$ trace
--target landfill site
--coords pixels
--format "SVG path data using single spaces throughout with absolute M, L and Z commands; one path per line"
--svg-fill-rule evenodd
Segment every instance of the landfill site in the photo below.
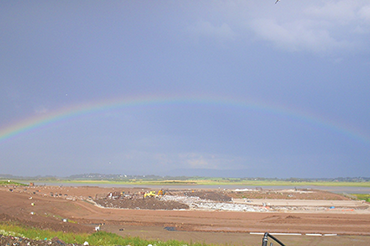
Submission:
M 343 195 L 312 189 L 265 189 L 260 187 L 251 189 L 194 189 L 190 187 L 178 188 L 124 188 L 120 187 L 110 188 L 91 186 L 59 186 L 32 185 L 28 186 L 8 186 L 0 187 L 0 221 L 11 221 L 38 228 L 72 232 L 92 232 L 101 230 L 115 233 L 122 236 L 138 236 L 145 239 L 169 240 L 174 239 L 183 241 L 235 245 L 259 245 L 264 232 L 274 233 L 286 241 L 287 245 L 364 245 L 370 241 L 370 204 L 364 201 L 355 200 Z

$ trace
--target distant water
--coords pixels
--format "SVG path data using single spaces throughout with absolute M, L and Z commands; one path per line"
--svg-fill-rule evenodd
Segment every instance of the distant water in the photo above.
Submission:
M 286 186 L 254 186 L 232 185 L 222 185 L 218 186 L 214 185 L 187 185 L 183 186 L 179 185 L 141 185 L 119 184 L 96 184 L 66 183 L 38 182 L 34 182 L 35 185 L 60 186 L 89 186 L 108 187 L 137 188 L 152 188 L 175 189 L 255 189 L 258 187 L 264 190 L 275 189 L 312 189 L 328 191 L 333 193 L 342 194 L 370 194 L 370 187 L 361 187 L 339 186 Z

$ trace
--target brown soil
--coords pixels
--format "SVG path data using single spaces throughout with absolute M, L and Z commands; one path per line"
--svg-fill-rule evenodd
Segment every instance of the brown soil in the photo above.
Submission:
M 141 228 L 141 232 L 148 229 L 147 236 L 154 232 L 153 239 L 182 239 L 186 235 L 193 238 L 187 238 L 193 242 L 197 241 L 212 242 L 216 240 L 220 243 L 236 243 L 236 239 L 251 232 L 279 232 L 302 233 L 338 234 L 343 235 L 357 235 L 370 236 L 370 214 L 368 204 L 364 203 L 362 210 L 321 210 L 317 212 L 243 212 L 191 210 L 177 202 L 163 202 L 155 198 L 143 198 L 142 194 L 147 189 L 137 188 L 121 188 L 37 186 L 35 187 L 0 187 L 0 221 L 12 221 L 39 228 L 75 232 L 93 232 L 95 227 L 101 223 L 103 229 L 124 236 L 129 235 L 133 236 L 140 235 L 140 231 L 136 231 L 132 228 Z M 205 199 L 217 201 L 227 201 L 232 198 L 243 198 L 248 199 L 261 198 L 266 199 L 271 198 L 288 199 L 331 200 L 335 204 L 335 200 L 348 200 L 348 198 L 327 192 L 316 191 L 307 193 L 294 191 L 247 191 L 239 192 L 223 190 L 188 190 L 167 190 L 166 194 L 203 197 Z M 123 194 L 124 190 L 125 197 L 108 198 L 110 193 L 115 194 Z M 95 205 L 93 200 L 102 205 L 111 208 L 103 208 Z M 230 239 L 229 235 L 234 235 L 235 240 Z M 299 245 L 322 245 L 320 244 L 304 244 Z M 225 241 L 227 238 L 233 241 Z M 127 209 L 116 209 L 118 207 Z

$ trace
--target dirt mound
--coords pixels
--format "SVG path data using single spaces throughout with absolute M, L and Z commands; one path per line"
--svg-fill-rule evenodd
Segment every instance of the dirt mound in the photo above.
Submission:
M 115 199 L 117 200 L 106 198 L 102 199 L 94 200 L 97 204 L 103 207 L 112 208 L 137 209 L 141 209 L 160 210 L 170 210 L 189 209 L 189 206 L 185 204 L 174 201 L 162 201 L 156 198 L 150 197 L 147 198 L 135 199 Z
M 281 224 L 298 223 L 299 225 L 299 219 L 300 221 L 301 217 L 293 215 L 283 216 L 285 215 L 272 215 L 274 216 L 269 216 L 260 221 L 262 222 L 260 223 L 270 223 Z

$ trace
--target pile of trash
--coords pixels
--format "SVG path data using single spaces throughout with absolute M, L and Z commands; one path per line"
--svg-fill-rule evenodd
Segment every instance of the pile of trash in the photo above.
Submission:
M 177 201 L 169 200 L 164 200 L 158 197 L 146 197 L 148 198 L 127 199 L 123 198 L 119 199 L 112 199 L 106 198 L 94 200 L 95 204 L 101 207 L 110 208 L 135 209 L 139 209 L 162 210 L 174 210 L 189 209 L 189 206 L 183 203 Z
M 317 196 L 318 191 L 293 189 L 281 190 L 242 189 L 228 190 L 222 189 L 214 190 L 198 189 L 176 190 L 162 190 L 156 191 L 122 192 L 111 192 L 102 196 L 98 199 L 92 200 L 96 205 L 107 208 L 145 209 L 156 210 L 188 210 L 223 211 L 246 212 L 303 211 L 325 211 L 329 209 L 334 209 L 330 202 L 330 206 L 325 206 L 328 202 L 324 202 L 324 205 L 320 205 L 319 201 L 298 203 L 293 201 L 301 201 L 295 198 L 308 196 L 310 198 L 312 196 L 336 198 L 336 194 L 331 195 L 331 193 L 321 192 L 321 196 Z M 279 203 L 279 198 L 283 201 Z M 330 200 L 322 199 L 325 201 L 332 201 Z M 273 201 L 271 205 L 269 201 Z
M 208 191 L 188 191 L 181 191 L 161 192 L 160 194 L 153 191 L 143 193 L 138 195 L 132 193 L 129 195 L 122 192 L 110 193 L 98 199 L 90 200 L 98 206 L 108 208 L 135 209 L 166 210 L 185 210 L 189 209 L 196 210 L 205 210 L 212 211 L 216 210 L 221 211 L 255 212 L 267 212 L 269 208 L 265 206 L 259 206 L 248 204 L 238 203 L 234 203 L 232 198 L 222 192 Z
M 166 195 L 161 198 L 161 200 L 166 201 L 174 201 L 188 205 L 190 209 L 199 210 L 210 210 L 229 211 L 252 212 L 267 212 L 269 208 L 265 207 L 259 206 L 254 206 L 246 204 L 235 203 L 229 202 L 219 202 L 210 200 L 202 199 L 198 197 L 192 196 L 174 196 Z
M 193 191 L 188 191 L 184 192 L 185 197 L 186 196 L 193 197 L 199 197 L 200 199 L 217 201 L 222 202 L 231 202 L 232 200 L 232 198 L 226 194 L 222 192 L 208 191 L 203 191 L 201 190 L 197 191 L 191 190 Z
M 50 240 L 35 240 L 22 237 L 11 236 L 7 236 L 3 235 L 0 234 L 0 245 L 7 245 L 28 246 L 73 246 L 71 245 L 77 246 L 90 245 L 86 242 L 83 244 L 67 244 L 61 240 L 56 237 Z

